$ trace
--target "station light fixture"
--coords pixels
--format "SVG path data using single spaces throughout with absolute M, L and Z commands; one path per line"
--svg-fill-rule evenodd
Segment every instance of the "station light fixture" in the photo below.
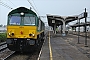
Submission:
M 55 23 L 55 20 L 52 20 L 52 23 Z

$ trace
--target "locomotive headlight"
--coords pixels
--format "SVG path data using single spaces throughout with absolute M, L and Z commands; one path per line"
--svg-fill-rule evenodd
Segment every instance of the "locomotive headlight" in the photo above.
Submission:
M 24 13 L 22 12 L 19 14 L 24 15 Z
M 9 37 L 11 34 L 12 33 L 8 33 Z
M 32 34 L 33 38 L 35 35 L 36 34 Z

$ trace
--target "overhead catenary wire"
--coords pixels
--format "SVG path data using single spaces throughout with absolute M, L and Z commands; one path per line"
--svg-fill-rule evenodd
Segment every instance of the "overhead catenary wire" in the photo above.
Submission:
M 16 6 L 11 0 L 7 0 L 11 3 L 12 3 L 12 5 Z
M 36 5 L 34 1 L 35 0 L 32 0 L 33 3 L 37 11 L 39 12 L 39 10 L 38 10 Z M 46 18 L 46 16 L 45 16 L 41 16 L 39 17 Z
M 31 0 L 27 0 L 32 7 L 38 15 L 39 15 L 37 11 L 34 7 L 30 1 Z
M 86 17 L 89 18 L 90 18 L 90 17 Z
M 33 3 L 37 11 L 39 10 L 37 8 L 36 5 L 33 0 L 32 1 Z
M 33 0 L 32 1 L 36 9 L 36 10 L 38 14 L 38 10 L 36 6 L 36 5 Z
M 14 9 L 10 7 L 4 4 L 5 3 L 0 3 L 0 5 L 1 5 L 9 9 Z
M 11 7 L 7 5 L 3 2 L 0 1 L 0 5 L 1 5 L 9 9 L 14 9 L 12 8 Z
M 82 13 L 85 9 L 79 9 L 81 10 L 74 11 L 70 14 L 78 14 Z
M 0 5 L 1 5 L 9 9 L 14 9 L 8 5 L 0 0 Z
M 87 12 L 88 10 L 89 12 L 90 8 L 87 8 Z

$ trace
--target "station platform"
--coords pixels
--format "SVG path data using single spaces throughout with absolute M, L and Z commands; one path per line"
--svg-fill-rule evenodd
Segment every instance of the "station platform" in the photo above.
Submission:
M 84 45 L 85 39 L 85 37 L 80 37 L 80 44 L 77 44 L 78 40 L 78 37 L 76 35 L 68 34 L 67 36 L 63 37 L 59 34 L 54 35 L 52 32 L 49 32 L 45 41 L 42 47 L 40 58 L 39 60 L 90 60 L 90 38 L 87 39 L 88 43 L 88 45 L 87 43 L 88 47 L 84 47 L 85 43 Z

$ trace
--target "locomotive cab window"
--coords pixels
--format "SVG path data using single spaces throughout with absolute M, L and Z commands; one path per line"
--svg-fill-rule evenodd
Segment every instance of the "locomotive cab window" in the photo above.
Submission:
M 35 25 L 35 17 L 33 16 L 25 16 L 24 19 L 24 25 Z
M 10 20 L 9 23 L 11 25 L 20 25 L 21 19 L 21 17 L 19 16 L 12 16 L 8 19 Z

